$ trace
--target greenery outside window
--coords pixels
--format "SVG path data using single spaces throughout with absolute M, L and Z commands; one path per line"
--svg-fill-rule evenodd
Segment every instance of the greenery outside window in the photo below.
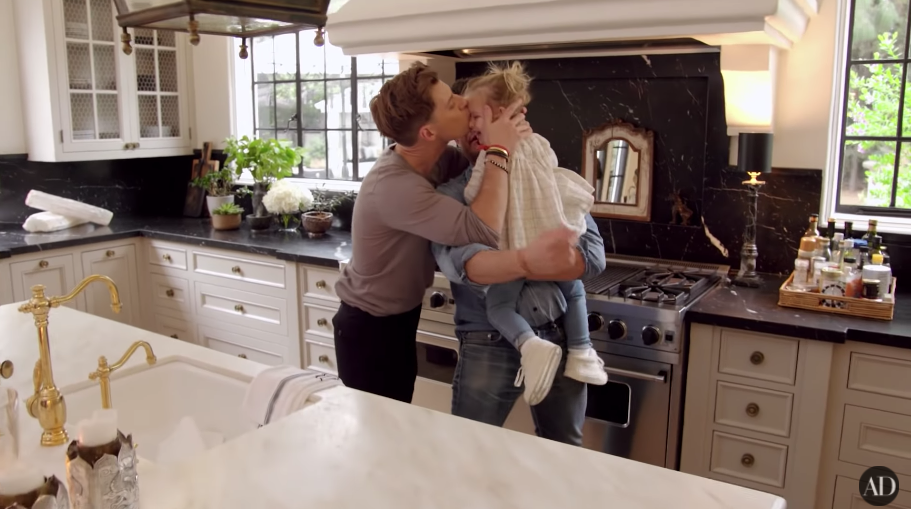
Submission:
M 377 129 L 369 110 L 369 102 L 379 91 L 381 86 L 399 71 L 399 60 L 376 55 L 349 57 L 328 42 L 322 47 L 313 45 L 314 31 L 304 32 L 257 38 L 251 40 L 249 54 L 253 109 L 253 133 L 258 137 L 288 140 L 305 149 L 302 165 L 294 171 L 297 178 L 336 181 L 361 181 L 370 170 L 378 157 L 390 143 Z

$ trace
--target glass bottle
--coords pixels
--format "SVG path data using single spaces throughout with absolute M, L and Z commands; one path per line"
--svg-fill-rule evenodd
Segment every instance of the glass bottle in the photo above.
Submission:
M 862 238 L 862 240 L 866 241 L 867 245 L 871 246 L 873 240 L 877 235 L 877 231 L 878 221 L 874 219 L 870 219 L 868 222 L 868 229 Z
M 845 296 L 854 298 L 858 298 L 861 296 L 862 288 L 862 275 L 856 266 L 856 260 L 850 256 L 844 258 L 844 265 L 843 276 L 845 283 Z
M 845 222 L 844 233 L 844 238 L 847 239 L 854 239 L 853 234 L 854 236 L 853 229 L 853 222 L 851 221 L 847 221 Z
M 830 240 L 834 238 L 835 234 L 836 226 L 836 222 L 834 218 L 830 218 L 828 221 L 826 233 L 826 238 Z

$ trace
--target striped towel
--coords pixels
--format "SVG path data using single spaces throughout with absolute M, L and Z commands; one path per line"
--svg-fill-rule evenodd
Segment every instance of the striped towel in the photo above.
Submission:
M 594 202 L 594 188 L 582 177 L 576 173 L 558 166 L 556 155 L 545 138 L 534 133 L 531 137 L 522 140 L 510 156 L 509 193 L 506 221 L 501 236 L 500 249 L 522 249 L 544 232 L 564 225 L 580 235 L 586 231 L 585 217 L 591 209 Z M 464 195 L 467 202 L 472 203 L 479 192 L 485 169 L 486 152 L 482 151 L 478 157 Z
M 337 376 L 311 370 L 302 370 L 292 366 L 275 366 L 265 370 L 255 377 L 247 389 L 243 404 L 244 410 L 251 422 L 260 427 L 276 421 L 305 407 L 314 393 L 340 385 L 341 382 Z

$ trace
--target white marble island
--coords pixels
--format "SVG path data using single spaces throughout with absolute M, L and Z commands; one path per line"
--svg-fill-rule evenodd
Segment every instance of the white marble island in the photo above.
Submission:
M 281 421 L 240 436 L 176 465 L 139 465 L 142 509 L 286 507 L 379 508 L 487 508 L 620 507 L 625 508 L 774 509 L 785 507 L 784 500 L 768 494 L 557 443 L 342 388 L 326 390 L 321 401 Z M 50 332 L 55 379 L 61 388 L 84 382 L 100 354 L 118 357 L 135 340 L 149 341 L 162 361 L 170 356 L 188 357 L 249 378 L 261 371 L 265 366 L 67 309 L 52 310 Z M 18 389 L 23 400 L 32 391 L 31 368 L 37 358 L 37 341 L 31 316 L 18 313 L 16 305 L 0 307 L 0 356 L 15 361 L 17 370 L 12 379 L 1 383 Z M 58 475 L 62 474 L 63 448 L 38 450 L 38 424 L 23 411 L 22 457 L 56 462 Z M 140 365 L 144 360 L 139 354 L 127 366 Z M 185 397 L 193 398 L 192 388 L 187 388 Z

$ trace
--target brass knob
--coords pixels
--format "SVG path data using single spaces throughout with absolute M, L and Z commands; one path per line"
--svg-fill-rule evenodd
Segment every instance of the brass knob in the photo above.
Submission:
M 764 356 L 762 352 L 756 351 L 751 354 L 750 358 L 750 362 L 755 365 L 759 365 L 763 363 L 764 361 Z
M 317 320 L 317 325 L 321 327 L 325 327 L 328 325 L 328 321 L 324 318 L 321 318 Z
M 748 416 L 752 417 L 756 417 L 759 413 L 760 409 L 758 405 L 754 403 L 749 403 L 746 407 L 746 412 Z
M 176 334 L 171 334 L 170 337 L 174 339 L 179 339 L 178 335 Z
M 235 266 L 231 268 L 232 273 L 236 274 L 240 274 L 241 273 L 241 269 L 239 266 Z
M 171 262 L 172 260 L 171 256 L 168 254 L 164 254 L 163 256 L 162 254 L 162 259 L 167 262 Z
M 14 366 L 13 362 L 9 360 L 4 360 L 0 365 L 0 377 L 6 379 L 10 378 L 13 374 L 14 370 Z
M 115 252 L 114 250 L 108 250 L 107 252 L 106 250 L 105 256 L 109 258 L 114 257 L 116 253 Z
M 329 357 L 326 355 L 321 355 L 318 357 L 318 361 L 321 363 L 328 364 L 329 362 Z
M 234 310 L 238 312 L 242 313 L 244 312 L 244 308 L 243 305 L 239 304 L 237 304 L 234 306 Z
M 140 148 L 140 144 L 141 143 L 137 142 L 133 144 L 133 148 L 136 149 Z
M 242 353 L 237 355 L 239 356 L 238 357 L 243 359 L 247 359 L 247 355 Z
M 747 453 L 742 456 L 741 460 L 741 464 L 746 467 L 751 467 L 755 464 L 755 459 L 751 454 Z
M 318 280 L 315 285 L 318 289 L 322 289 L 322 290 L 326 289 L 327 285 L 325 281 L 323 280 Z
M 40 267 L 38 268 L 44 269 L 48 267 L 50 263 L 45 260 L 41 260 L 38 265 Z
M 172 289 L 167 289 L 165 293 L 167 297 L 172 298 L 170 297 L 174 297 L 174 290 Z

